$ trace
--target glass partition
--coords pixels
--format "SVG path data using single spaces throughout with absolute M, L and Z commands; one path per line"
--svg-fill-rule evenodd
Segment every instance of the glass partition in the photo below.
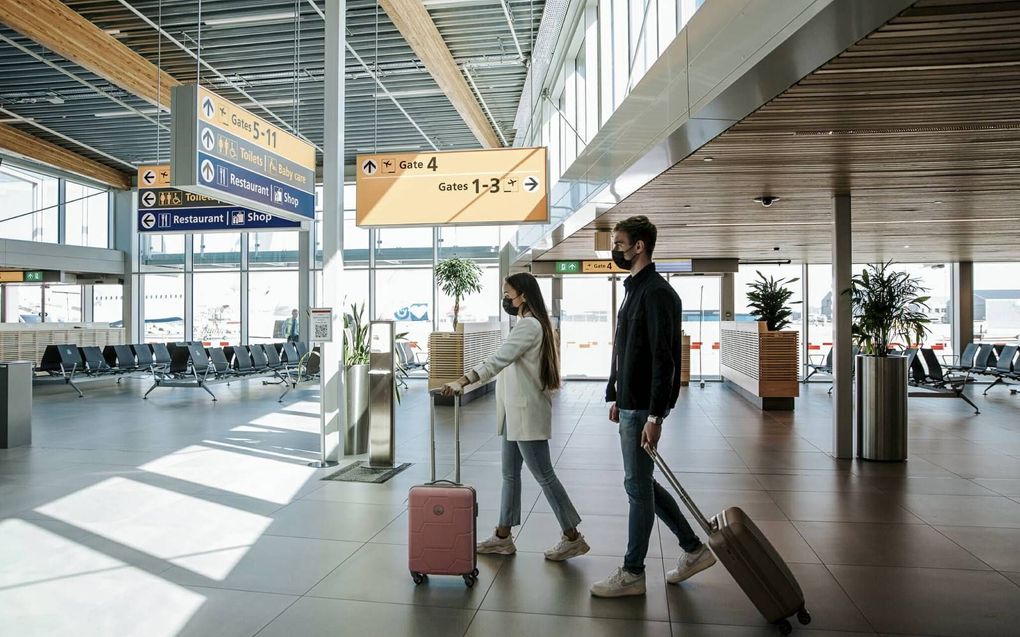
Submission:
M 240 343 L 240 272 L 224 272 L 222 273 L 194 273 L 194 311 L 193 336 L 195 340 L 211 343 L 213 345 L 231 345 Z
M 293 309 L 298 309 L 298 271 L 258 271 L 249 273 L 248 284 L 248 343 L 270 343 L 284 340 L 284 322 L 290 318 Z
M 143 276 L 144 296 L 143 310 L 144 314 L 144 338 L 146 342 L 178 342 L 184 340 L 184 317 L 185 313 L 184 292 L 184 274 L 148 274 Z
M 1020 280 L 1020 263 L 974 263 L 974 340 L 986 342 L 1017 344 L 1020 340 Z

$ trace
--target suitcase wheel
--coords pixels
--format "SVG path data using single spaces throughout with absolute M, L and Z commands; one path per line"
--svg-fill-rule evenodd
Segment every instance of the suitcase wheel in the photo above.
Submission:
M 807 610 L 802 608 L 797 614 L 797 618 L 800 624 L 805 625 L 810 624 L 812 618 L 810 614 Z
M 786 636 L 791 634 L 793 629 L 789 621 L 784 619 L 776 623 L 777 627 L 778 625 L 779 630 L 782 635 Z
M 421 573 L 415 572 L 411 572 L 411 576 L 413 581 L 415 585 L 419 585 L 428 580 L 427 575 Z
M 470 573 L 463 575 L 463 577 L 465 584 L 468 588 L 472 588 L 477 581 L 477 576 L 478 572 L 476 568 L 475 570 Z

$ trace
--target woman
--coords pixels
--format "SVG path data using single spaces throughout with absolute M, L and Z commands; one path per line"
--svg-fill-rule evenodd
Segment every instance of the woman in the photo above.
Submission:
M 555 338 L 537 279 L 529 273 L 518 273 L 507 278 L 503 285 L 503 309 L 512 316 L 520 317 L 506 341 L 493 356 L 457 381 L 443 386 L 443 395 L 460 394 L 466 385 L 486 381 L 498 375 L 496 388 L 498 432 L 502 437 L 502 469 L 503 479 L 500 518 L 493 536 L 477 544 L 478 553 L 508 555 L 517 552 L 510 530 L 521 523 L 521 463 L 526 464 L 545 494 L 564 534 L 559 543 L 544 552 L 548 560 L 561 561 L 587 553 L 591 549 L 577 529 L 580 518 L 553 469 L 549 449 L 552 425 L 551 392 L 560 387 L 559 364 Z

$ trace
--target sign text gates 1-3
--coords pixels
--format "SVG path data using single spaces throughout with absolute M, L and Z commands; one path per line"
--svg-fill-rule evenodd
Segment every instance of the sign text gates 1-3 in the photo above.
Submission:
M 262 212 L 228 204 L 212 198 L 166 186 L 171 182 L 171 171 L 169 165 L 141 166 L 138 171 L 138 205 L 137 226 L 138 232 L 153 234 L 259 231 L 301 229 L 301 223 L 284 219 Z
M 172 186 L 186 191 L 215 198 L 229 205 L 240 206 L 294 221 L 306 221 L 314 218 L 315 185 L 315 147 L 310 143 L 249 112 L 224 98 L 196 85 L 182 85 L 172 89 L 173 136 L 172 151 Z

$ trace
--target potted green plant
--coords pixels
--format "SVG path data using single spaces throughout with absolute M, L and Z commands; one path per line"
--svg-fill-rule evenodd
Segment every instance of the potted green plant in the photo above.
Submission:
M 861 274 L 853 277 L 850 291 L 853 321 L 852 336 L 859 351 L 855 361 L 856 409 L 855 417 L 858 436 L 858 456 L 870 460 L 905 460 L 907 453 L 907 356 L 892 355 L 891 345 L 894 339 L 902 339 L 906 347 L 922 343 L 929 330 L 930 319 L 926 313 L 929 297 L 919 280 L 892 268 L 893 261 L 868 265 Z
M 365 305 L 352 304 L 349 311 L 344 313 L 343 348 L 343 365 L 345 377 L 346 407 L 345 455 L 362 454 L 368 452 L 369 414 L 369 378 L 370 346 L 369 323 L 364 320 Z
M 787 279 L 776 279 L 771 276 L 767 278 L 760 271 L 756 271 L 759 279 L 748 284 L 750 290 L 747 294 L 748 307 L 752 308 L 751 315 L 766 323 L 767 331 L 779 331 L 790 325 L 792 313 L 790 306 L 801 302 L 788 300 L 794 295 L 794 291 L 786 286 L 799 280 L 799 277 Z
M 457 332 L 461 299 L 467 295 L 481 291 L 481 283 L 482 269 L 471 260 L 459 258 L 452 258 L 440 262 L 436 265 L 434 273 L 436 281 L 442 291 L 448 296 L 454 298 L 453 331 Z

